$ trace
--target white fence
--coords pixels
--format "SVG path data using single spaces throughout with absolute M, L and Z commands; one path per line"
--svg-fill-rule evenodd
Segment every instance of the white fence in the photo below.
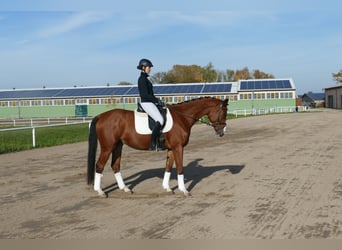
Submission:
M 32 131 L 32 143 L 33 149 L 36 145 L 36 128 L 54 127 L 80 124 L 89 123 L 89 127 L 90 125 L 91 119 L 81 118 L 80 119 L 74 118 L 61 118 L 59 119 L 55 118 L 51 119 L 48 118 L 44 119 L 29 119 L 7 120 L 0 120 L 0 126 L 11 126 L 11 128 L 8 128 L 0 129 L 0 133 L 3 132 L 9 131 L 26 130 L 31 129 Z M 25 124 L 30 124 L 26 127 Z
M 37 126 L 50 125 L 57 124 L 57 125 L 61 124 L 80 123 L 88 122 L 92 119 L 90 118 L 84 118 L 86 117 L 80 118 L 67 117 L 64 117 L 60 118 L 41 118 L 21 119 L 0 119 L 0 127 L 30 127 Z
M 234 117 L 243 116 L 258 115 L 262 115 L 272 113 L 288 113 L 293 112 L 295 111 L 293 107 L 273 107 L 275 108 L 261 109 L 239 109 L 231 111 L 228 111 L 229 114 L 232 114 L 236 116 Z

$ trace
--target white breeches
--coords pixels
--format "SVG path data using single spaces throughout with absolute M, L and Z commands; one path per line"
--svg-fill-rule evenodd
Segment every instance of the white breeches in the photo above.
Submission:
M 160 123 L 162 125 L 164 124 L 164 120 L 157 107 L 153 103 L 149 102 L 141 102 L 141 105 L 142 107 L 148 115 L 150 115 L 155 121 Z

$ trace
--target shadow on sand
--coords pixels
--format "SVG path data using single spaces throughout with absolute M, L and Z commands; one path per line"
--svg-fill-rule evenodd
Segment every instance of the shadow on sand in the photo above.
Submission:
M 188 164 L 188 165 L 184 167 L 185 179 L 185 184 L 190 182 L 187 188 L 189 192 L 199 183 L 204 179 L 219 171 L 228 171 L 232 174 L 239 174 L 246 165 L 232 165 L 212 166 L 208 166 L 204 167 L 199 164 L 199 162 L 204 159 L 196 159 Z M 157 169 L 152 169 L 141 171 L 128 177 L 124 179 L 126 185 L 132 190 L 140 183 L 146 180 L 154 178 L 158 178 L 163 179 L 165 168 L 159 168 Z M 117 183 L 112 183 L 114 184 L 108 186 L 103 189 L 106 194 L 111 192 L 118 188 Z M 171 175 L 171 179 L 175 178 L 175 167 L 174 167 Z M 172 188 L 173 190 L 177 188 L 177 186 Z

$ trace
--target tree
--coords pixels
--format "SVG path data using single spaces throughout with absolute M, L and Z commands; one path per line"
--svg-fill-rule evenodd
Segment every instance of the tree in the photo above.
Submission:
M 234 70 L 228 69 L 226 71 L 227 76 L 227 80 L 225 81 L 233 81 L 234 80 L 234 76 L 235 74 Z
M 333 78 L 338 84 L 342 83 L 342 68 L 340 71 L 336 73 L 332 73 Z
M 133 84 L 125 81 L 122 81 L 117 84 L 119 85 L 131 85 Z
M 164 83 L 185 83 L 202 82 L 202 67 L 201 67 L 197 65 L 174 65 L 173 68 L 166 73 L 162 81 Z
M 151 76 L 151 81 L 154 83 L 163 83 L 164 78 L 166 74 L 166 72 L 158 72 L 152 75 L 154 76 Z
M 210 62 L 207 66 L 203 67 L 201 71 L 202 79 L 203 82 L 213 82 L 217 81 L 218 75 L 215 69 L 214 68 L 212 63 Z
M 243 80 L 253 79 L 252 78 L 252 77 L 249 71 L 248 67 L 244 67 L 244 68 L 240 70 L 236 70 L 235 73 L 234 77 L 234 81 Z
M 210 61 L 204 68 L 198 65 L 174 65 L 170 71 L 164 72 L 158 72 L 151 76 L 151 81 L 158 83 L 183 83 L 214 82 L 218 82 L 225 81 L 225 82 L 242 80 L 255 79 L 259 79 L 274 78 L 273 74 L 266 73 L 258 69 L 251 71 L 247 67 L 237 70 L 228 69 L 224 71 L 215 70 L 213 65 Z
M 261 71 L 257 69 L 253 71 L 253 75 L 254 79 L 266 79 L 273 78 L 275 77 L 271 74 L 266 73 Z

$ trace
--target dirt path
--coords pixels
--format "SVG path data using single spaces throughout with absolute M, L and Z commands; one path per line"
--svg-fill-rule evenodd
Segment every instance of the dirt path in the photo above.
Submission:
M 342 238 L 342 111 L 326 110 L 324 112 L 276 115 L 245 118 L 229 121 L 228 133 L 222 138 L 216 137 L 212 128 L 202 125 L 193 126 L 189 144 L 186 148 L 184 158 L 186 185 L 192 193 L 192 197 L 185 197 L 176 190 L 174 195 L 165 194 L 160 186 L 165 160 L 165 152 L 153 152 L 135 151 L 125 146 L 122 164 L 122 175 L 135 192 L 133 195 L 123 193 L 117 189 L 111 169 L 107 166 L 104 177 L 104 185 L 112 189 L 107 199 L 97 197 L 95 192 L 85 183 L 86 171 L 87 143 L 81 143 L 9 154 L 0 155 L 1 238 L 79 238 L 145 239 L 154 238 L 189 239 L 255 239 Z M 177 188 L 176 173 L 172 173 L 171 188 Z

